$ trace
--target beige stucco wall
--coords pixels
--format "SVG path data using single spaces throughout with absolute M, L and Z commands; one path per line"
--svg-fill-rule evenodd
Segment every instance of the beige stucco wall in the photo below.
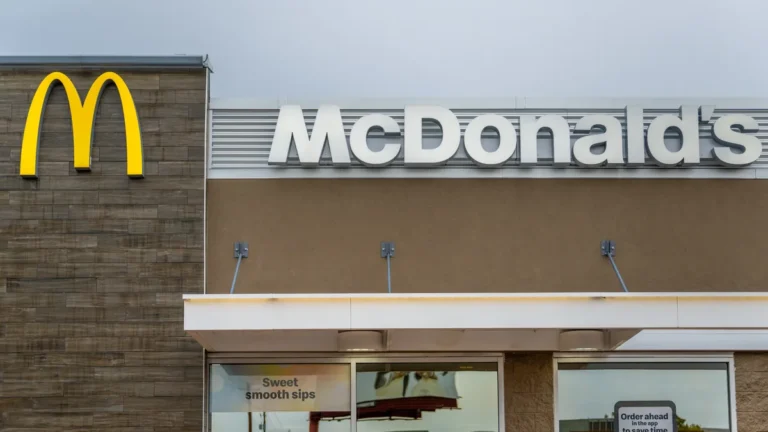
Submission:
M 551 353 L 514 353 L 506 355 L 504 373 L 505 431 L 510 432 L 554 432 L 554 426 L 553 358 Z
M 768 351 L 760 353 L 744 353 L 735 355 L 735 368 L 737 423 L 738 432 L 768 432 Z

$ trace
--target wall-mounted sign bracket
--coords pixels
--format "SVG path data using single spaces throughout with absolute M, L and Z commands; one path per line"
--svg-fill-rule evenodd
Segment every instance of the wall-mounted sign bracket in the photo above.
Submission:
M 615 256 L 615 251 L 616 249 L 615 242 L 610 240 L 602 240 L 601 243 L 601 256 L 607 256 L 620 283 L 625 293 L 629 291 L 628 290 L 613 257 Z
M 237 260 L 237 262 L 231 287 L 230 294 L 234 293 L 236 281 L 238 276 L 239 269 L 242 259 L 248 257 L 248 243 L 244 242 L 234 242 L 234 256 Z
M 391 284 L 391 260 L 394 256 L 395 250 L 395 246 L 394 242 L 382 242 L 380 249 L 381 257 L 386 259 L 387 265 L 387 283 L 388 293 L 392 293 Z

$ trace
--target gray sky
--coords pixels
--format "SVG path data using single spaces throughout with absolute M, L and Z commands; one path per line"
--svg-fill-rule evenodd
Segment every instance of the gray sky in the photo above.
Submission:
M 0 19 L 0 55 L 31 54 L 209 54 L 214 68 L 212 87 L 213 97 L 296 98 L 377 97 L 450 97 L 709 96 L 732 97 L 768 96 L 768 25 L 768 0 L 648 0 L 636 1 L 598 0 L 397 0 L 375 1 L 349 0 L 119 0 L 2 0 Z

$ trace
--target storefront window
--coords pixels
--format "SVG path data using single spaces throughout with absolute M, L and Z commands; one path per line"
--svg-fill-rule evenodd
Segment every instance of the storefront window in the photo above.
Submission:
M 498 392 L 498 378 L 497 363 L 380 363 L 370 364 L 360 363 L 356 368 L 357 432 L 427 431 L 454 432 L 478 431 L 499 432 Z
M 628 401 L 639 402 L 660 401 L 670 401 L 676 408 L 678 432 L 731 432 L 728 363 L 688 363 L 604 362 L 576 363 L 562 362 L 558 364 L 557 379 L 557 414 L 560 432 L 614 432 L 614 408 L 617 402 Z
M 406 432 L 420 431 L 459 432 L 500 432 L 498 361 L 460 362 L 376 362 L 351 359 L 349 363 L 333 363 L 211 364 L 209 371 L 209 432 Z M 350 410 L 354 399 L 356 408 L 354 425 Z M 356 386 L 351 386 L 353 370 Z
M 210 428 L 211 432 L 350 432 L 350 403 L 351 402 L 350 364 L 214 364 L 210 368 L 210 396 L 209 400 Z

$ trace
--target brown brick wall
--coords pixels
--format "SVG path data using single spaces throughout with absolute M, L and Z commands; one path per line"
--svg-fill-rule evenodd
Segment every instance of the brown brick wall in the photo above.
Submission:
M 506 354 L 505 360 L 504 379 L 505 417 L 505 432 L 554 432 L 553 354 L 551 353 L 535 353 L 531 354 L 521 353 Z
M 74 172 L 70 117 L 63 88 L 58 86 L 52 91 L 43 121 L 38 180 L 21 179 L 18 174 L 21 138 L 26 114 L 33 92 L 47 71 L 0 72 L 0 431 L 199 431 L 202 425 L 202 348 L 183 332 L 182 293 L 202 293 L 204 152 L 206 77 L 204 69 L 182 72 L 137 71 L 122 73 L 136 101 L 144 141 L 145 179 L 126 178 L 124 132 L 118 95 L 113 85 L 105 89 L 96 119 L 91 173 Z M 96 72 L 67 71 L 84 97 Z
M 768 351 L 760 353 L 739 353 L 735 355 L 736 404 L 738 428 L 738 432 L 768 432 Z

